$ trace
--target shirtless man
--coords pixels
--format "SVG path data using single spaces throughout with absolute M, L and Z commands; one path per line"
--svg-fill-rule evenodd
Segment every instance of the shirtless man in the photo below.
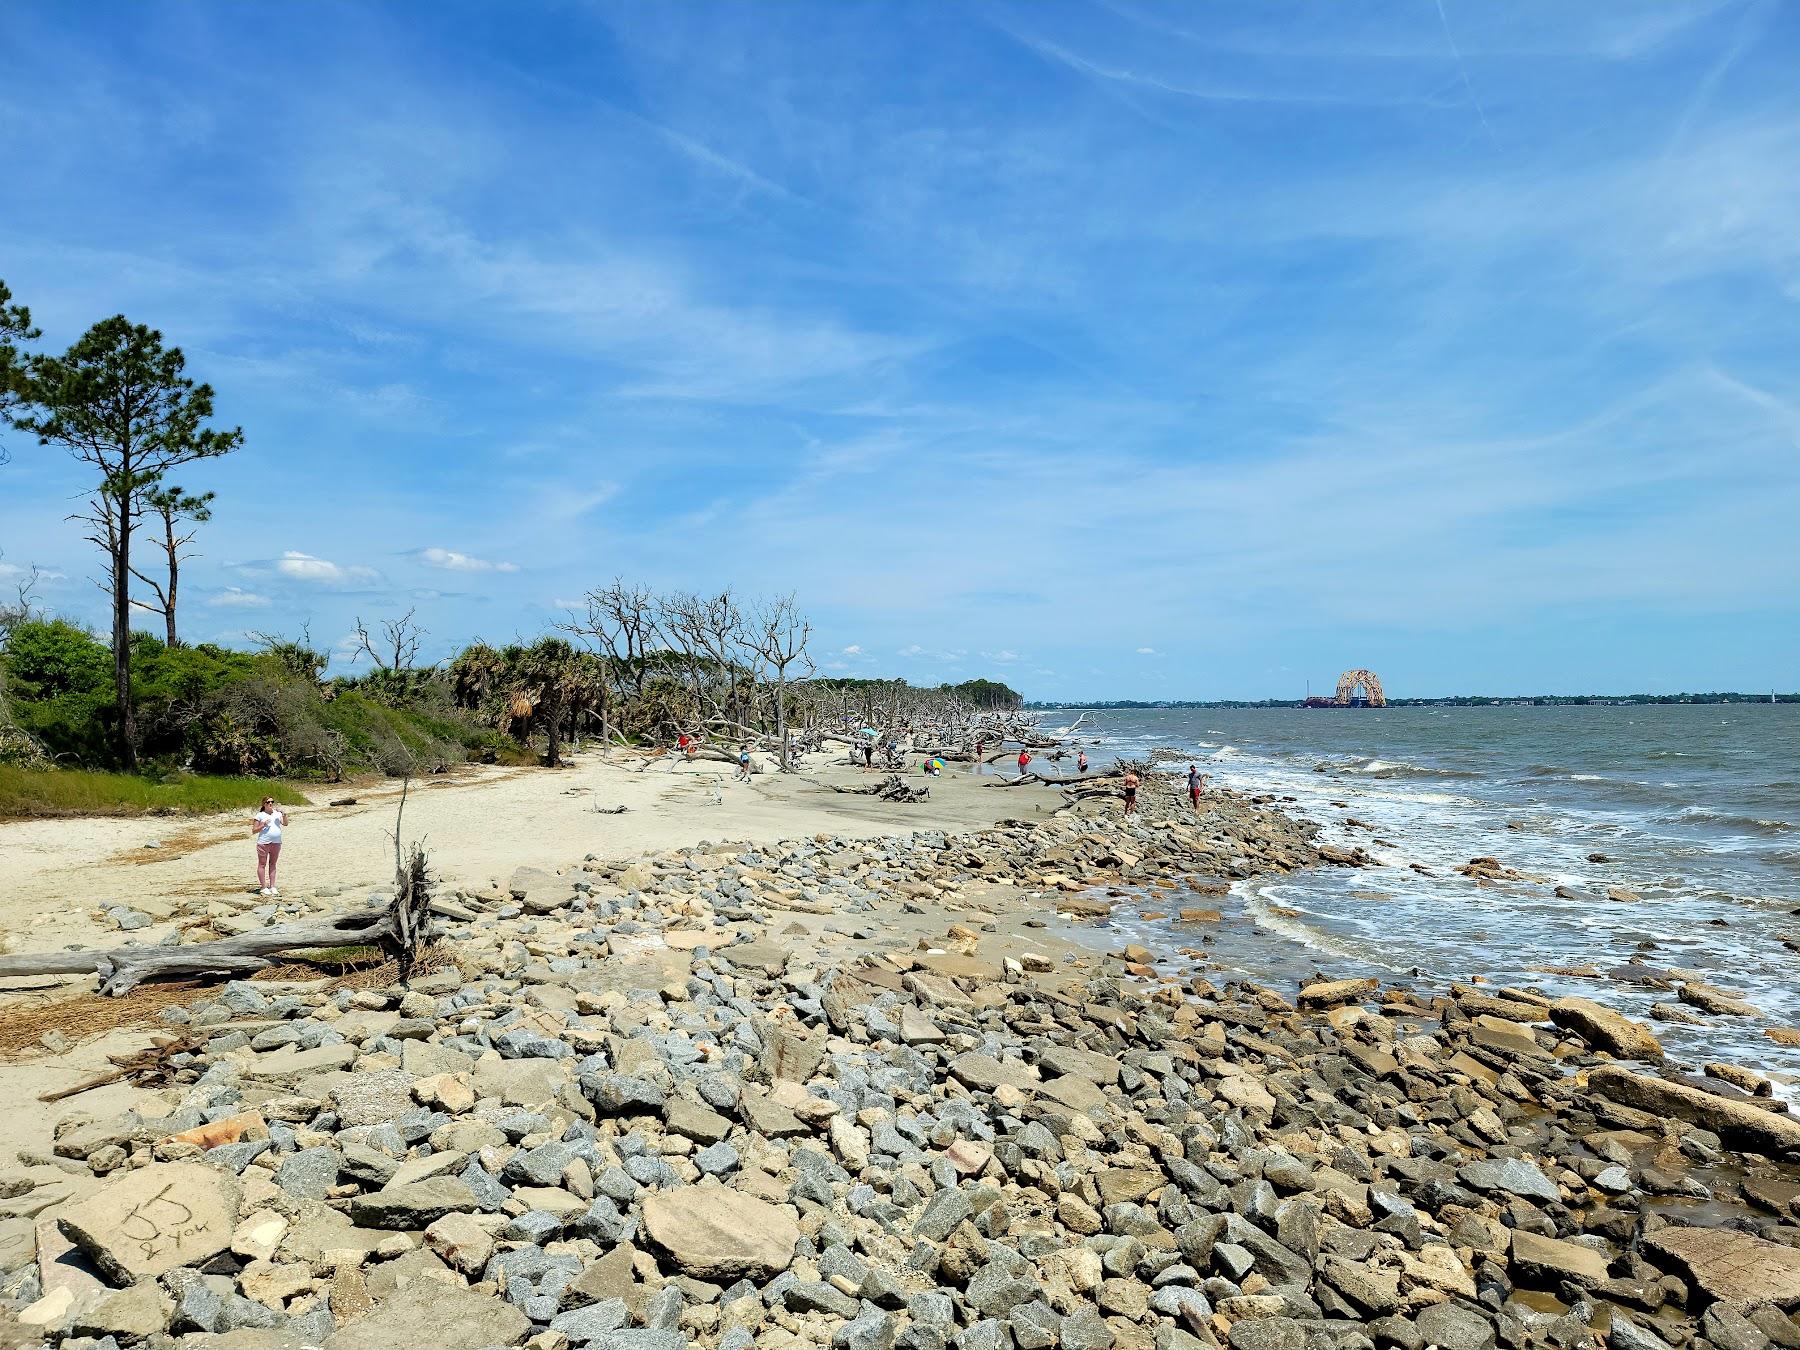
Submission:
M 1134 814 L 1137 810 L 1137 796 L 1139 785 L 1139 779 L 1134 769 L 1128 769 L 1123 780 L 1124 814 Z

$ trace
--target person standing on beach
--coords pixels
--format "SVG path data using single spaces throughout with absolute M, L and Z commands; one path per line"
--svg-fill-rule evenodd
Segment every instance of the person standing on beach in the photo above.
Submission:
M 273 797 L 264 797 L 252 820 L 251 829 L 256 839 L 258 894 L 267 897 L 277 896 L 276 881 L 277 865 L 287 818 L 284 810 L 275 803 Z
M 752 783 L 751 762 L 749 746 L 745 744 L 741 746 L 737 761 L 737 770 L 733 780 Z
M 1198 813 L 1201 796 L 1208 776 L 1199 773 L 1195 765 L 1189 764 L 1187 778 L 1191 804 L 1194 810 Z
M 1022 777 L 1026 774 L 1032 758 L 1028 750 L 1022 748 L 1017 761 L 1019 776 Z
M 1139 779 L 1134 769 L 1127 769 L 1123 782 L 1124 808 L 1124 814 L 1135 814 L 1137 809 L 1137 796 L 1139 784 Z
M 1078 750 L 1077 763 L 1078 773 L 1082 774 L 1086 774 L 1089 766 L 1089 762 L 1084 750 Z

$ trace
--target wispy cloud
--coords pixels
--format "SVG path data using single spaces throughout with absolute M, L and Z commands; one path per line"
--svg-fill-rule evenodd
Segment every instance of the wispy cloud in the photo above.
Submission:
M 379 571 L 365 565 L 344 565 L 297 550 L 286 550 L 273 563 L 274 571 L 285 578 L 306 583 L 333 586 L 359 585 L 372 583 L 380 579 Z
M 454 550 L 433 546 L 416 550 L 410 556 L 425 565 L 446 570 L 464 572 L 518 572 L 518 565 L 511 562 L 487 560 Z
M 272 602 L 269 596 L 236 587 L 227 587 L 207 595 L 202 603 L 210 607 L 221 608 L 267 608 Z

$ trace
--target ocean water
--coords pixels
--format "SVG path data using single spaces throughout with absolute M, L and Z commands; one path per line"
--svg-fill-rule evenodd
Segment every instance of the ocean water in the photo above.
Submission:
M 1364 847 L 1387 865 L 1372 869 L 1323 868 L 1292 876 L 1237 883 L 1227 905 L 1257 930 L 1254 942 L 1231 924 L 1214 939 L 1219 957 L 1270 977 L 1372 973 L 1430 984 L 1484 975 L 1493 982 L 1589 996 L 1638 1017 L 1675 994 L 1650 987 L 1626 963 L 1704 971 L 1710 983 L 1740 991 L 1766 1018 L 1713 1017 L 1702 1028 L 1655 1023 L 1669 1053 L 1696 1069 L 1706 1059 L 1725 1059 L 1800 1080 L 1800 1050 L 1778 1047 L 1761 1033 L 1766 1026 L 1800 1027 L 1800 954 L 1782 944 L 1800 940 L 1800 707 L 1796 705 L 1091 711 L 1074 736 L 1095 758 L 1175 748 L 1229 788 L 1292 798 L 1285 808 L 1321 825 L 1324 841 Z M 1544 880 L 1480 886 L 1452 869 L 1483 854 Z M 1194 941 L 1193 929 L 1136 921 L 1162 947 Z M 1546 974 L 1545 966 L 1593 966 L 1609 974 L 1600 980 Z M 1637 901 L 1608 900 L 1608 887 L 1635 892 Z M 1068 725 L 1076 714 L 1052 712 L 1044 726 Z

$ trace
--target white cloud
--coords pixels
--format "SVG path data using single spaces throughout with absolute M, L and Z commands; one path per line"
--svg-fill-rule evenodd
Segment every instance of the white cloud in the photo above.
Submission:
M 1135 649 L 1138 655 L 1153 655 L 1157 654 L 1155 648 L 1148 646 L 1141 646 Z
M 24 579 L 32 575 L 32 568 L 0 561 L 0 579 L 11 581 Z M 66 574 L 53 570 L 40 568 L 37 572 L 37 580 L 50 581 L 66 579 Z
M 926 654 L 925 649 L 916 643 L 899 650 L 896 654 L 905 657 L 918 657 Z
M 203 603 L 210 607 L 238 607 L 247 608 L 268 606 L 271 602 L 268 596 L 228 585 L 224 590 L 208 596 Z
M 1020 659 L 1019 654 L 1009 649 L 1001 649 L 994 651 L 984 651 L 980 654 L 988 660 L 1002 664 L 1012 663 Z
M 411 555 L 423 564 L 447 570 L 467 572 L 497 572 L 510 573 L 519 571 L 518 564 L 503 561 L 497 562 L 475 557 L 458 551 L 433 546 L 419 549 Z
M 285 550 L 274 566 L 280 574 L 294 580 L 331 585 L 340 585 L 376 581 L 380 576 L 373 568 L 357 565 L 343 565 L 296 550 Z
M 863 654 L 863 650 L 861 646 L 857 644 L 851 644 L 841 648 L 841 654 L 847 656 L 859 656 Z

